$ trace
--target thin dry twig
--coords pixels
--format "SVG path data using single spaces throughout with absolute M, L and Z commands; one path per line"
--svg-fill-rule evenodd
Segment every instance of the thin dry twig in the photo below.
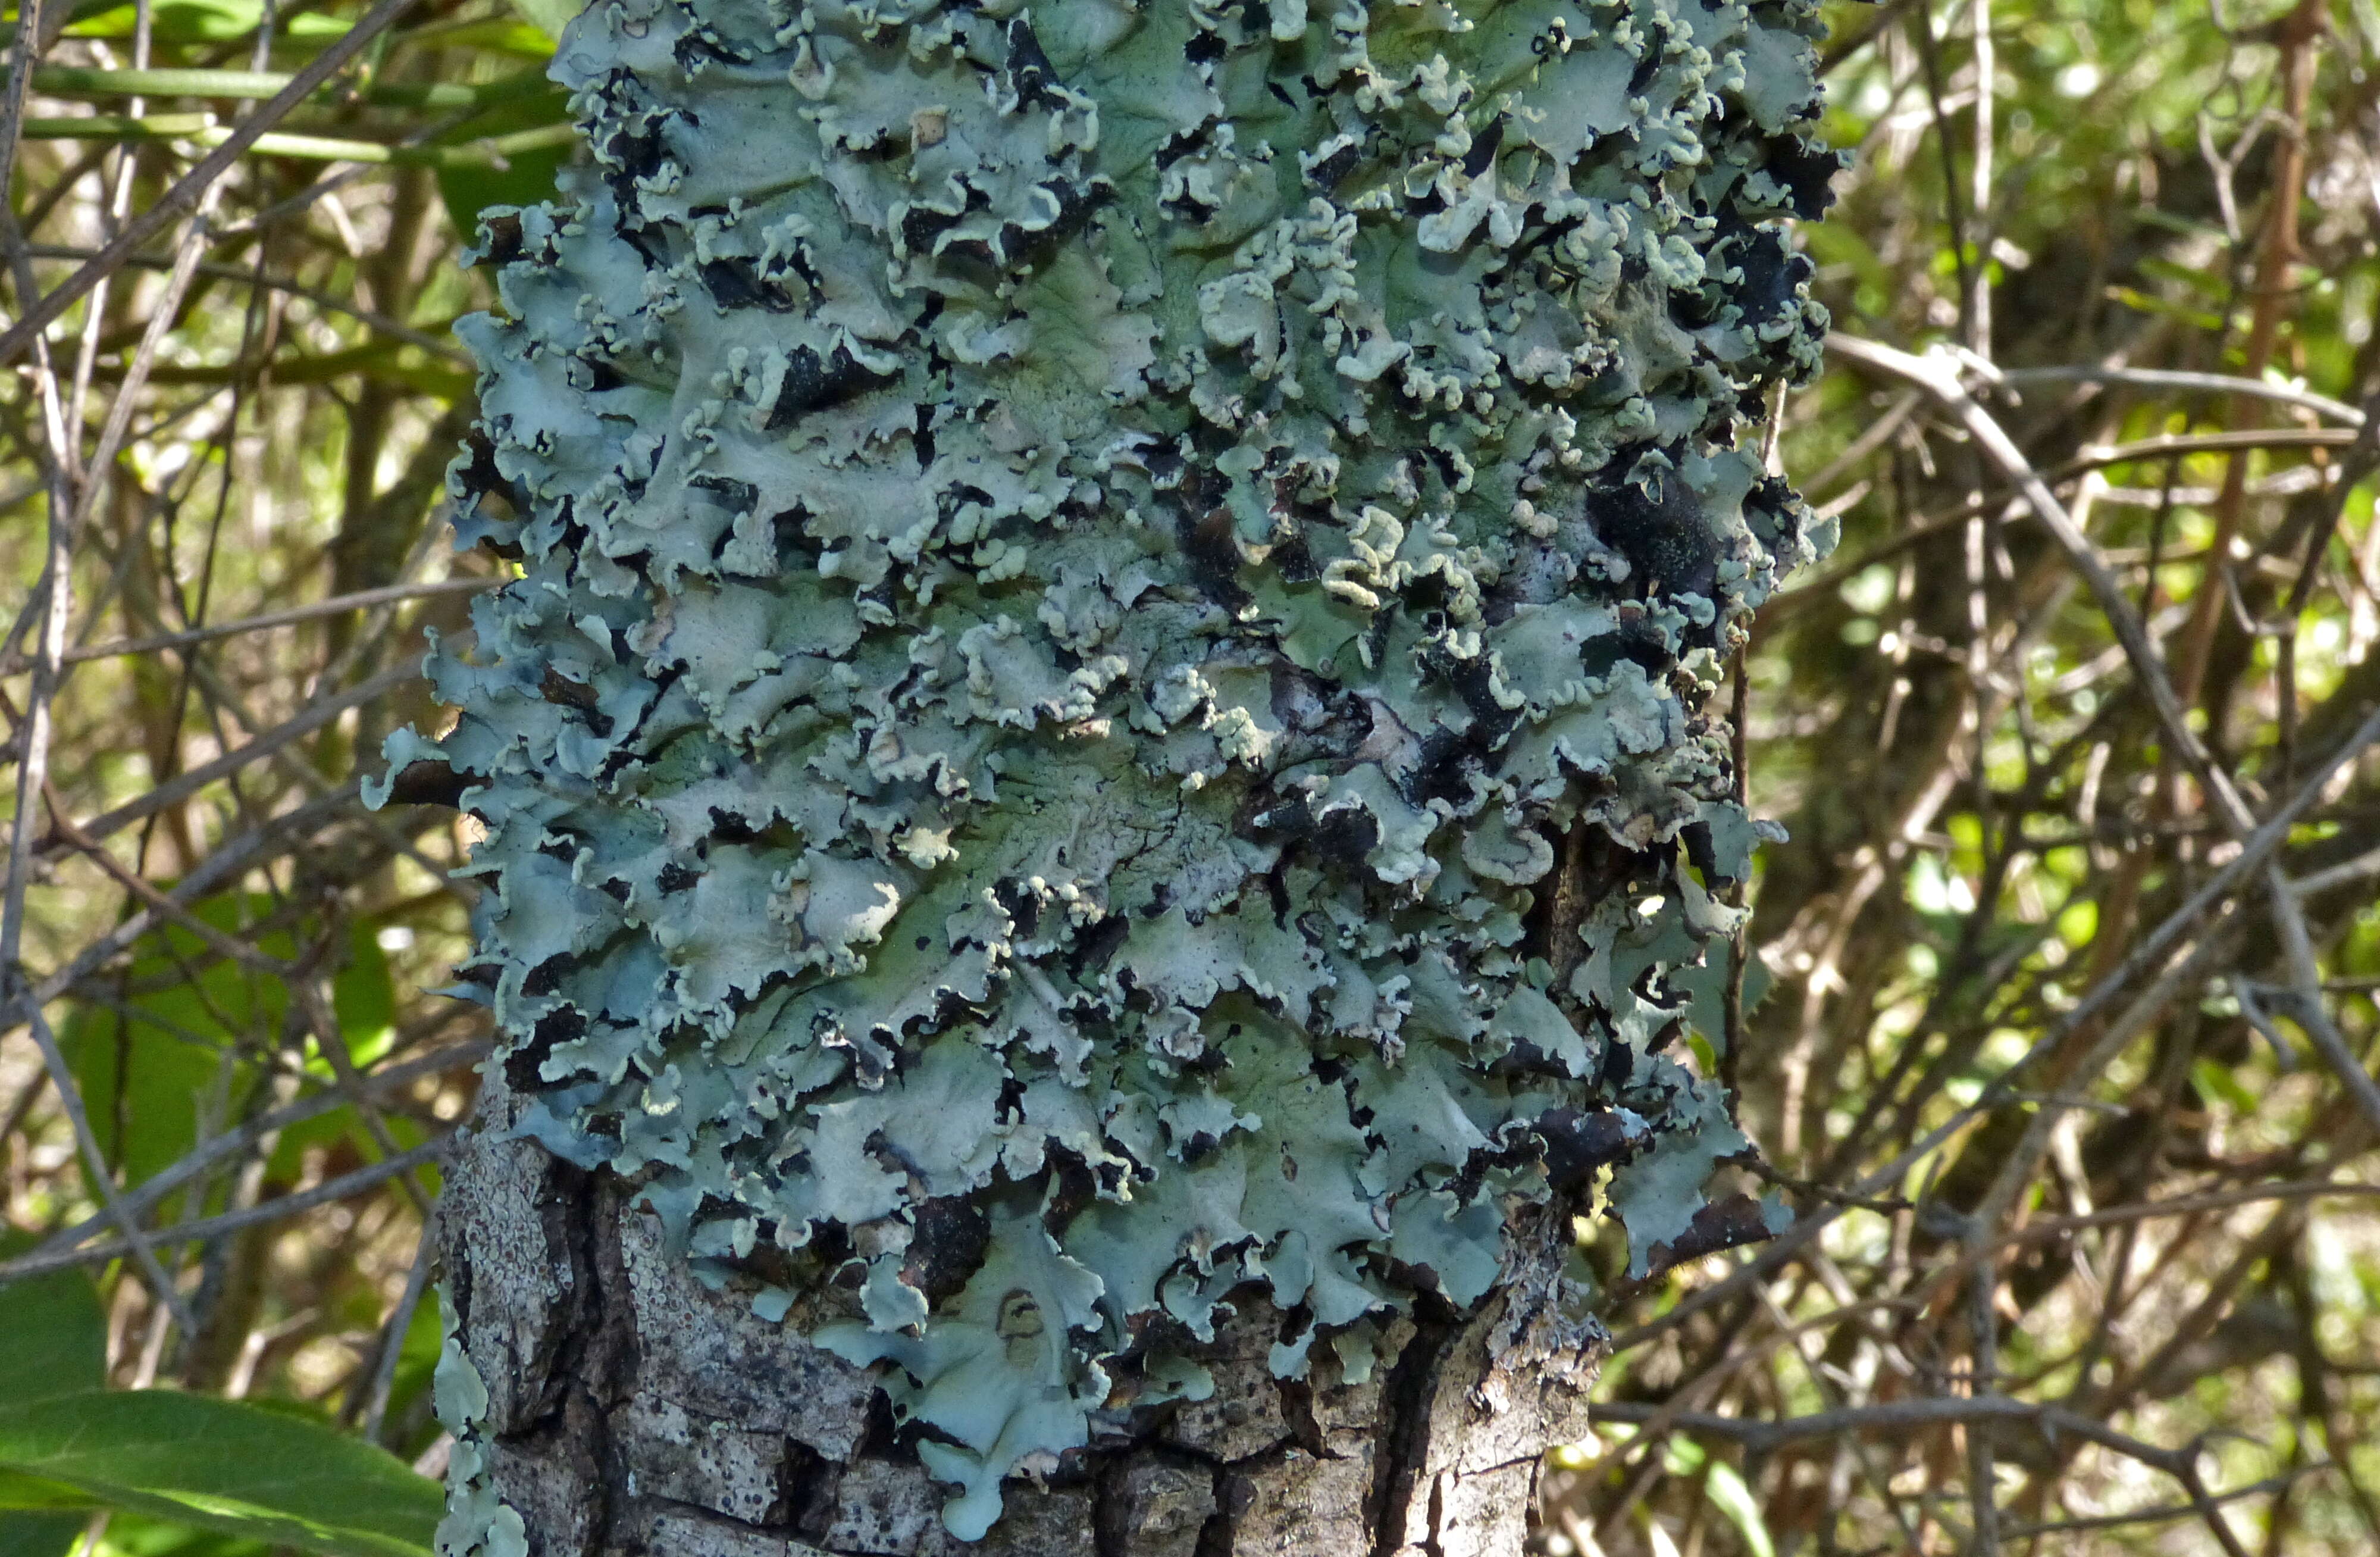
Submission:
M 183 801 L 212 784 L 246 769 L 296 741 L 329 724 L 348 711 L 370 703 L 395 687 L 419 678 L 419 669 L 408 664 L 391 668 L 357 686 L 321 699 L 295 716 L 269 729 L 250 742 L 79 825 L 79 831 L 93 842 L 102 841 L 133 822 Z
M 439 1161 L 450 1139 L 443 1135 L 412 1149 L 298 1191 L 239 1210 L 179 1222 L 142 1236 L 160 1244 L 196 1242 L 284 1220 L 311 1209 L 369 1190 L 414 1169 Z M 120 1236 L 54 1253 L 36 1253 L 0 1262 L 0 1283 L 56 1271 L 113 1260 L 135 1247 L 129 1240 Z
M 502 579 L 457 578 L 370 589 L 211 626 L 68 649 L 62 658 L 67 664 L 182 649 L 224 639 L 344 614 L 385 604 L 453 594 L 477 594 L 501 584 Z M 0 663 L 0 676 L 19 674 L 29 666 L 23 662 Z
M 0 367 L 16 360 L 45 328 L 105 277 L 123 266 L 141 247 L 199 201 L 264 133 L 304 103 L 382 32 L 413 8 L 419 0 L 380 0 L 355 25 L 293 76 L 289 85 L 240 121 L 226 138 L 146 209 L 130 220 L 98 253 L 57 286 L 35 300 L 27 298 L 20 319 L 0 335 Z
M 144 1216 L 170 1195 L 226 1158 L 244 1153 L 285 1129 L 349 1104 L 346 1094 L 334 1090 L 298 1100 L 204 1141 L 125 1194 L 122 1204 L 136 1217 Z M 484 1059 L 492 1048 L 485 1040 L 453 1046 L 405 1063 L 386 1066 L 362 1078 L 361 1086 L 369 1095 L 384 1096 L 425 1077 L 447 1075 Z M 106 1216 L 92 1216 L 53 1235 L 33 1251 L 33 1257 L 55 1258 L 79 1247 L 109 1225 Z M 10 1279 L 1 1270 L 0 1280 Z
M 2234 396 L 2265 399 L 2316 412 L 2354 429 L 2363 425 L 2364 414 L 2352 405 L 2293 385 L 2228 374 L 2111 365 L 2082 365 L 1998 370 L 1994 383 L 2016 389 L 2029 383 L 2062 383 L 2094 384 L 2113 383 L 2135 387 L 2210 393 Z

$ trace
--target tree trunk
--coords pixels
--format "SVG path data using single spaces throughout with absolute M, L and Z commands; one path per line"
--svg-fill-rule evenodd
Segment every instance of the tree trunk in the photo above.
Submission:
M 1327 1352 L 1305 1383 L 1275 1379 L 1265 1360 L 1281 1319 L 1264 1297 L 1249 1295 L 1205 1355 L 1218 1388 L 1209 1401 L 1164 1407 L 1140 1437 L 1096 1445 L 1008 1494 L 1005 1514 L 980 1543 L 949 1536 L 938 1516 L 947 1491 L 892 1442 L 890 1416 L 868 1372 L 814 1347 L 788 1324 L 762 1321 L 740 1294 L 710 1291 L 662 1247 L 658 1224 L 606 1171 L 585 1172 L 512 1135 L 518 1106 L 501 1072 L 491 1066 L 474 1129 L 455 1155 L 443 1219 L 450 1339 L 440 1388 L 448 1418 L 466 1358 L 487 1399 L 456 1451 L 482 1457 L 469 1490 L 515 1511 L 519 1526 L 500 1518 L 487 1549 L 503 1557 L 508 1526 L 536 1557 L 1516 1557 L 1531 1527 L 1541 1458 L 1548 1446 L 1583 1437 L 1602 1331 L 1561 1313 L 1560 1274 L 1571 1236 L 1567 1213 L 1549 1212 L 1524 1236 L 1533 1254 L 1475 1314 L 1395 1320 L 1368 1381 L 1349 1385 Z
M 1634 1276 L 1774 1226 L 1780 1210 L 1702 1186 L 1742 1150 L 1718 1059 L 1754 839 L 1712 698 L 1749 614 L 1829 533 L 1755 455 L 1771 387 L 1815 369 L 1824 321 L 1783 225 L 1825 203 L 1812 0 L 1427 5 L 1371 0 L 605 0 L 571 25 L 555 60 L 589 143 L 554 205 L 489 214 L 480 241 L 505 310 L 459 327 L 483 362 L 481 420 L 452 475 L 458 534 L 521 563 L 431 674 L 461 717 L 436 746 L 407 733 L 389 748 L 408 794 L 439 764 L 485 827 L 472 963 L 500 1035 L 480 1137 L 456 1166 L 448 1266 L 455 1328 L 438 1405 L 456 1438 L 448 1557 L 598 1557 L 647 1551 L 1515 1556 L 1544 1448 L 1580 1430 L 1597 1330 L 1565 1274 L 1574 1208 L 1603 1170 Z

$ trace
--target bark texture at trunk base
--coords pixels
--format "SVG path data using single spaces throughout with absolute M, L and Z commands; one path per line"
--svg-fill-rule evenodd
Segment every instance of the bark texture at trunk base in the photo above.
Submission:
M 1536 1259 L 1468 1321 L 1396 1320 L 1367 1381 L 1346 1383 L 1327 1347 L 1305 1384 L 1275 1380 L 1265 1361 L 1281 1319 L 1261 1297 L 1243 1302 L 1206 1360 L 1218 1384 L 1210 1400 L 1165 1408 L 1138 1441 L 1099 1445 L 1010 1488 L 1005 1514 L 981 1543 L 961 1543 L 938 1516 L 946 1493 L 892 1435 L 890 1414 L 868 1373 L 812 1346 L 792 1327 L 760 1320 L 740 1294 L 710 1291 L 662 1246 L 658 1222 L 609 1174 L 584 1173 L 511 1133 L 515 1104 L 500 1073 L 488 1077 L 476 1130 L 453 1161 L 445 1198 L 443 1262 L 458 1344 L 488 1392 L 474 1430 L 487 1490 L 518 1516 L 531 1557 L 937 1557 L 967 1552 L 988 1557 L 1516 1557 L 1525 1545 L 1544 1449 L 1582 1435 L 1601 1331 L 1561 1311 L 1560 1274 L 1568 1219 L 1548 1217 Z

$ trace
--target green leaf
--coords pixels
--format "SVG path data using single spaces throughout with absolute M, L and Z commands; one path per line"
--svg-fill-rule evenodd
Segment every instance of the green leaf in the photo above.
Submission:
M 442 167 L 437 174 L 441 196 L 457 230 L 468 240 L 475 236 L 480 213 L 492 206 L 532 206 L 554 197 L 557 173 L 571 155 L 572 146 L 560 145 L 512 153 L 504 159 L 506 165 Z M 440 145 L 462 145 L 564 123 L 568 119 L 568 95 L 558 89 L 529 94 L 497 104 L 440 138 Z
M 0 1289 L 0 1373 L 11 1402 L 25 1403 L 102 1388 L 104 1382 L 106 1320 L 90 1277 L 78 1270 L 67 1270 L 21 1280 Z
M 80 1514 L 100 1506 L 89 1495 L 71 1486 L 0 1470 L 0 1509 L 14 1514 L 31 1512 L 74 1511 Z
M 2253 1115 L 2261 1106 L 2259 1099 L 2240 1081 L 2230 1067 L 2210 1058 L 2201 1057 L 2192 1062 L 2192 1077 L 2203 1095 L 2218 1099 L 2243 1116 Z
M 265 20 L 262 0 L 166 0 L 151 7 L 152 40 L 170 43 L 223 43 L 249 38 Z M 291 47 L 320 46 L 344 34 L 352 24 L 338 18 L 301 12 L 278 19 L 276 41 Z M 79 20 L 68 30 L 71 37 L 129 37 L 137 27 L 137 8 L 131 5 L 92 7 L 86 18 L 78 6 Z
M 512 18 L 494 16 L 473 21 L 438 25 L 435 36 L 440 48 L 454 50 L 472 50 L 527 60 L 550 60 L 554 51 L 554 39 L 538 27 Z
M 88 1514 L 72 1512 L 12 1512 L 0 1514 L 0 1557 L 62 1557 L 70 1551 L 87 1526 Z
M 317 1423 L 251 1405 L 166 1391 L 87 1392 L 0 1407 L 0 1472 L 72 1489 L 98 1504 L 236 1536 L 345 1557 L 426 1557 L 443 1502 L 440 1489 L 383 1452 Z
M 118 1511 L 111 1514 L 101 1551 L 103 1557 L 291 1557 L 287 1549 L 270 1546 L 260 1540 L 230 1537 L 220 1532 L 198 1529 Z
M 67 1270 L 18 1281 L 0 1290 L 0 1374 L 13 1401 L 30 1402 L 100 1389 L 104 1383 L 106 1325 L 104 1313 L 91 1281 L 81 1271 Z M 0 1557 L 66 1557 L 80 1536 L 89 1518 L 88 1499 L 74 1489 L 35 1478 L 0 1473 Z M 0 1240 L 0 1253 L 16 1253 L 34 1240 L 19 1237 Z
M 213 1090 L 219 1054 L 198 1036 L 213 1024 L 202 998 L 185 984 L 138 999 L 128 1006 L 134 1019 L 128 1023 L 96 1004 L 79 1007 L 69 1016 L 61 1034 L 63 1049 L 91 1113 L 91 1122 L 103 1150 L 133 1183 L 154 1174 L 189 1150 L 197 1135 L 196 1100 Z
M 280 1031 L 290 1004 L 288 990 L 273 975 L 216 958 L 196 933 L 170 925 L 141 939 L 123 982 L 129 997 L 116 1004 L 85 1003 L 73 1007 L 61 1035 L 63 1047 L 87 1100 L 103 1149 L 138 1184 L 188 1152 L 198 1137 L 202 1099 L 217 1109 L 235 1109 L 257 1081 L 253 1068 L 236 1056 Z M 388 966 L 368 922 L 348 924 L 346 955 L 332 981 L 332 1005 L 351 1062 L 369 1069 L 394 1040 L 395 991 Z M 273 924 L 282 906 L 262 894 L 226 894 L 195 904 L 192 912 L 206 923 L 284 960 L 298 957 L 322 933 L 319 921 L 306 920 L 293 929 Z M 305 1145 L 336 1138 L 358 1126 L 352 1109 L 340 1109 L 284 1135 L 270 1168 L 274 1177 L 293 1177 Z M 326 1084 L 335 1077 L 331 1064 L 310 1044 L 306 1071 Z
M 2236 289 L 2234 282 L 2225 274 L 2210 268 L 2192 267 L 2154 256 L 2145 256 L 2136 262 L 2143 275 L 2174 283 L 2218 306 L 2229 303 Z
M 386 958 L 378 943 L 372 926 L 358 921 L 349 926 L 349 953 L 346 964 L 333 979 L 332 1004 L 336 1022 L 348 1045 L 351 1059 L 360 1067 L 379 1061 L 395 1036 L 395 991 Z
M 1706 1496 L 1736 1528 L 1747 1551 L 1754 1557 L 1774 1557 L 1775 1546 L 1757 1502 L 1740 1472 L 1727 1463 L 1713 1461 L 1705 1486 Z

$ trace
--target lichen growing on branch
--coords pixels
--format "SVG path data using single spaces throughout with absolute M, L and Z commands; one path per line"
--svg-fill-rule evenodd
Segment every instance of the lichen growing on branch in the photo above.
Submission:
M 1463 1309 L 1494 1287 L 1515 1210 L 1609 1178 L 1638 1271 L 1693 1224 L 1712 1164 L 1744 1146 L 1682 1030 L 1713 1040 L 1755 828 L 1735 801 L 1725 725 L 1703 711 L 1748 612 L 1828 537 L 1746 442 L 1773 386 L 1813 371 L 1824 321 L 1783 227 L 1821 211 L 1837 158 L 1816 144 L 1814 0 L 602 0 L 570 29 L 557 60 L 592 152 L 552 206 L 492 213 L 480 239 L 504 306 L 460 327 L 483 363 L 481 431 L 453 469 L 459 536 L 520 560 L 521 578 L 475 603 L 476 641 L 434 654 L 430 675 L 462 716 L 443 741 L 393 740 L 393 765 L 448 764 L 485 827 L 475 979 L 546 1145 L 635 1180 L 690 1257 L 761 1280 L 761 1308 L 880 1374 L 965 1537 L 996 1518 L 1004 1474 L 1050 1463 L 1143 1406 L 1213 1388 L 1194 1354 L 1235 1291 L 1257 1283 L 1291 1320 L 1271 1366 L 1300 1377 L 1318 1344 L 1360 1374 L 1378 1322 L 1429 1289 Z

